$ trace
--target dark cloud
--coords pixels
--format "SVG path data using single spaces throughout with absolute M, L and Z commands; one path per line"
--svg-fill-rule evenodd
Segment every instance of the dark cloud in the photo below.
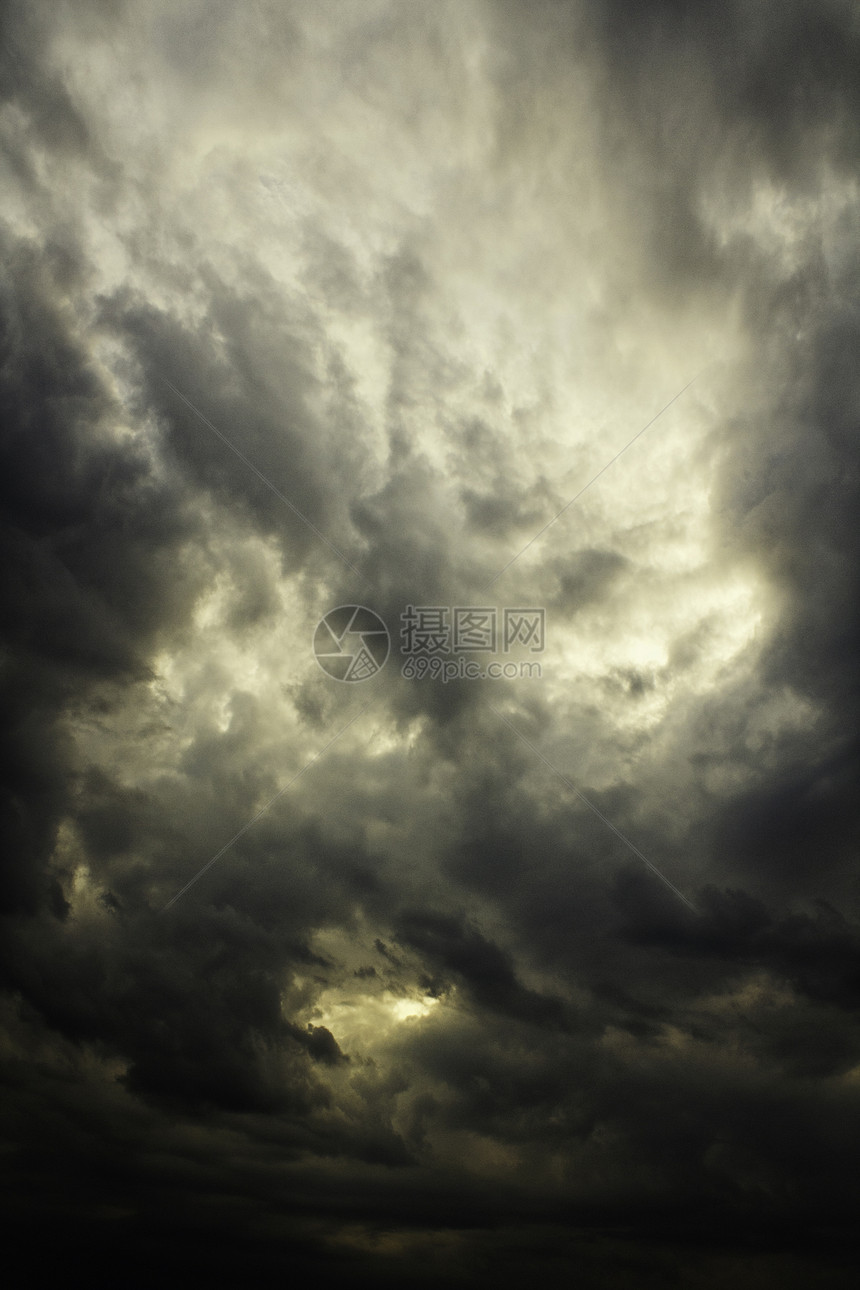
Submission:
M 421 912 L 406 912 L 401 919 L 400 935 L 412 948 L 421 952 L 425 959 L 444 971 L 451 972 L 466 983 L 477 1004 L 482 1007 L 541 1025 L 561 1024 L 565 1016 L 565 1010 L 561 1000 L 544 996 L 524 988 L 517 979 L 511 959 L 496 945 L 486 939 L 477 928 L 469 928 L 450 916 Z
M 5 192 L 0 238 L 0 505 L 2 509 L 2 1042 L 4 1199 L 35 1276 L 72 1268 L 98 1281 L 225 1284 L 297 1276 L 344 1285 L 518 1285 L 540 1278 L 598 1286 L 849 1285 L 856 1254 L 860 961 L 857 891 L 857 282 L 858 31 L 855 7 L 844 3 L 502 3 L 427 10 L 346 5 L 129 5 L 0 5 Z M 549 630 L 541 682 L 408 681 L 399 624 L 405 605 L 542 605 Z M 331 682 L 311 659 L 315 625 L 330 607 L 368 604 L 393 633 L 387 670 L 359 687 Z M 698 379 L 604 475 L 597 472 L 699 371 Z

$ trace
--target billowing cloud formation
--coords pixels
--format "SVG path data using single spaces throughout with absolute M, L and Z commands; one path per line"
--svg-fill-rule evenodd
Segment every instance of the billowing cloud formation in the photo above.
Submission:
M 541 1277 L 599 1286 L 850 1284 L 860 1122 L 860 936 L 856 880 L 860 265 L 860 28 L 853 3 L 657 1 L 202 3 L 10 0 L 2 6 L 2 333 L 3 715 L 2 1025 L 7 1204 L 34 1272 L 228 1285 L 295 1274 L 346 1285 L 522 1285 Z M 538 674 L 500 680 L 403 676 L 406 606 L 544 608 L 547 639 Z M 389 625 L 393 651 L 382 672 L 355 686 L 326 677 L 311 653 L 316 623 L 335 605 L 366 604 Z

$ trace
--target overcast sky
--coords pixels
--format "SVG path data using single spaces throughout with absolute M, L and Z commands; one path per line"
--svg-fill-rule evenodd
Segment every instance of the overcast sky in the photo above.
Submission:
M 845 0 L 8 0 L 0 5 L 0 489 L 3 512 L 2 1056 L 5 1199 L 32 1270 L 118 1284 L 282 1284 L 289 1275 L 350 1287 L 566 1285 L 798 1288 L 853 1285 L 860 1120 L 860 890 L 857 859 L 860 326 L 860 7 Z M 540 663 L 513 679 L 409 678 L 401 615 L 411 606 L 545 609 L 545 649 L 492 656 Z M 314 659 L 315 626 L 332 608 L 358 603 L 379 615 L 391 635 L 388 662 L 364 682 L 336 681 Z

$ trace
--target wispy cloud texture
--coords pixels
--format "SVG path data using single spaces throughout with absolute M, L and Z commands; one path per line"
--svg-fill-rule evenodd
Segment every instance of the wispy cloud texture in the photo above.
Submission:
M 2 1066 L 9 1169 L 4 1197 L 36 1269 L 81 1268 L 102 1279 L 136 1253 L 126 1280 L 228 1284 L 300 1274 L 345 1285 L 524 1285 L 540 1277 L 599 1286 L 851 1285 L 860 1083 L 857 785 L 860 31 L 854 3 L 594 0 L 254 3 L 7 0 L 1 7 L 0 501 L 3 508 Z M 540 680 L 435 683 L 402 679 L 398 624 L 406 605 L 543 605 L 548 637 Z M 392 657 L 376 678 L 352 687 L 327 678 L 312 657 L 314 626 L 334 605 L 369 605 L 392 628 Z M 169 910 L 163 908 L 231 838 L 236 841 Z M 660 869 L 650 872 L 601 815 Z

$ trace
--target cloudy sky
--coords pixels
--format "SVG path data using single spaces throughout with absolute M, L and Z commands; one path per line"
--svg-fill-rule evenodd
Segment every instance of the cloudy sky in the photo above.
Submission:
M 860 1103 L 860 888 L 857 863 L 860 331 L 860 6 L 844 0 L 8 0 L 0 6 L 0 370 L 3 536 L 2 1050 L 4 1201 L 32 1270 L 138 1284 L 281 1284 L 290 1273 L 345 1287 L 475 1285 L 826 1287 L 853 1284 Z M 545 609 L 544 652 L 497 642 L 496 661 L 540 661 L 509 679 L 409 676 L 406 606 Z M 356 684 L 332 679 L 314 658 L 315 626 L 333 608 L 357 603 L 380 615 L 392 638 L 386 666 Z

